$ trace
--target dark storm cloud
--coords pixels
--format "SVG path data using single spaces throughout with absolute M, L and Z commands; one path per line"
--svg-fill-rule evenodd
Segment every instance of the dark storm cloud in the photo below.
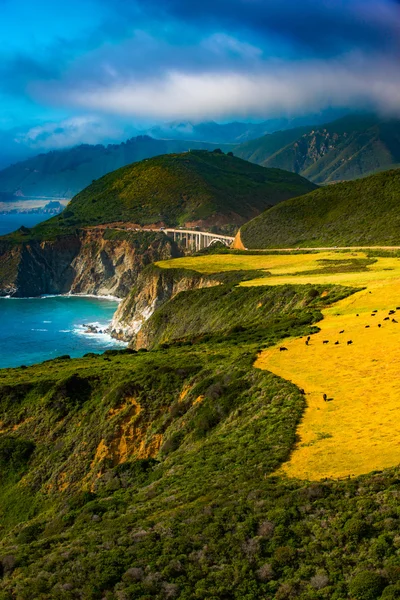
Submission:
M 327 55 L 357 47 L 382 49 L 396 43 L 399 35 L 400 11 L 399 2 L 392 0 L 287 0 L 283 1 L 271 0 L 204 0 L 193 2 L 186 0 L 137 0 L 137 3 L 148 16 L 162 20 L 174 18 L 195 27 L 225 28 L 229 30 L 242 31 L 246 30 L 248 35 L 252 33 L 259 38 L 273 33 L 286 38 L 296 45 L 311 49 L 318 55 Z M 127 3 L 120 0 L 121 10 L 127 9 Z

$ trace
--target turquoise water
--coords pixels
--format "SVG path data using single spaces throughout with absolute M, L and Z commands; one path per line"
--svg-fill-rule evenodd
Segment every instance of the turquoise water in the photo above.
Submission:
M 126 346 L 105 334 L 86 334 L 83 324 L 95 324 L 103 328 L 109 324 L 118 305 L 116 301 L 101 298 L 58 296 L 28 299 L 0 298 L 0 368 L 28 365 L 67 354 L 73 357 L 78 357 L 88 352 L 102 352 L 107 349 Z

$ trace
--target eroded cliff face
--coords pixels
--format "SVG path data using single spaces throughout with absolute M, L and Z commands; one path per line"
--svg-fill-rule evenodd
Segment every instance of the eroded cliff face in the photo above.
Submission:
M 124 301 L 120 305 L 115 314 L 110 328 L 113 336 L 130 343 L 130 346 L 137 349 L 149 347 L 150 343 L 143 326 L 158 308 L 181 292 L 218 285 L 221 283 L 216 279 L 193 271 L 177 269 L 161 269 L 154 265 L 144 270 L 139 277 L 136 284 Z
M 5 238 L 0 242 L 0 295 L 9 295 L 17 297 L 37 296 L 44 294 L 61 294 L 65 293 L 82 294 L 111 295 L 124 298 L 135 283 L 139 274 L 146 266 L 155 261 L 180 256 L 180 252 L 176 245 L 162 233 L 144 232 L 126 232 L 114 230 L 80 230 L 74 235 L 64 236 L 52 241 L 29 240 L 20 243 L 10 242 Z

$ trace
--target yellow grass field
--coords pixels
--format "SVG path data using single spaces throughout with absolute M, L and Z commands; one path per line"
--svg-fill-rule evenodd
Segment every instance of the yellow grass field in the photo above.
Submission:
M 400 309 L 387 320 L 388 311 L 400 306 L 400 258 L 380 258 L 364 272 L 302 274 L 294 274 L 322 267 L 318 260 L 362 257 L 363 253 L 345 253 L 324 252 L 319 254 L 262 256 L 220 255 L 179 259 L 158 264 L 186 267 L 205 272 L 238 269 L 266 269 L 273 277 L 244 282 L 245 286 L 296 283 L 340 284 L 366 288 L 323 311 L 324 319 L 318 324 L 321 331 L 311 337 L 309 346 L 305 346 L 305 338 L 289 339 L 284 342 L 287 352 L 279 352 L 279 346 L 263 351 L 254 365 L 258 368 L 266 369 L 294 383 L 306 391 L 307 408 L 298 430 L 299 441 L 289 460 L 280 471 L 288 476 L 314 480 L 352 476 L 400 464 Z M 333 400 L 327 402 L 323 400 L 323 393 Z M 350 339 L 354 344 L 346 345 Z

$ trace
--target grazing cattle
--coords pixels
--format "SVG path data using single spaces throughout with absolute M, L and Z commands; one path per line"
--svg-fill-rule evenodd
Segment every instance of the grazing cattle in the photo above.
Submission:
M 356 317 L 359 317 L 359 314 L 356 314 Z
M 323 396 L 323 400 L 326 401 L 327 401 L 327 396 L 324 392 Z
M 334 345 L 339 345 L 339 341 L 336 341 Z
M 375 317 L 377 315 L 375 313 L 371 313 L 371 316 Z
M 375 309 L 371 312 L 376 313 L 379 311 L 376 309 Z
M 400 307 L 396 307 L 396 310 L 400 310 Z
M 387 321 L 391 319 L 388 317 L 386 317 L 382 320 Z
M 344 332 L 344 330 L 342 330 L 338 333 L 343 334 Z
M 312 336 L 308 336 L 307 339 L 307 341 L 310 341 L 311 337 Z
M 305 395 L 305 390 L 301 388 L 299 388 L 299 392 L 303 395 Z
M 381 324 L 378 324 L 378 328 L 381 328 Z
M 366 325 L 365 328 L 370 328 L 370 325 Z
M 393 324 L 394 323 L 398 323 L 398 321 L 394 319 L 392 319 Z
M 308 346 L 309 345 L 309 341 L 307 340 L 306 339 L 305 345 Z
M 395 314 L 396 311 L 394 310 L 390 310 L 388 314 L 390 315 Z
M 354 343 L 352 342 L 354 341 L 350 340 L 348 342 L 347 340 L 347 345 L 350 345 Z
M 289 350 L 285 347 L 281 347 L 279 348 L 280 352 Z
M 329 340 L 323 340 L 323 344 L 328 344 L 329 342 Z

